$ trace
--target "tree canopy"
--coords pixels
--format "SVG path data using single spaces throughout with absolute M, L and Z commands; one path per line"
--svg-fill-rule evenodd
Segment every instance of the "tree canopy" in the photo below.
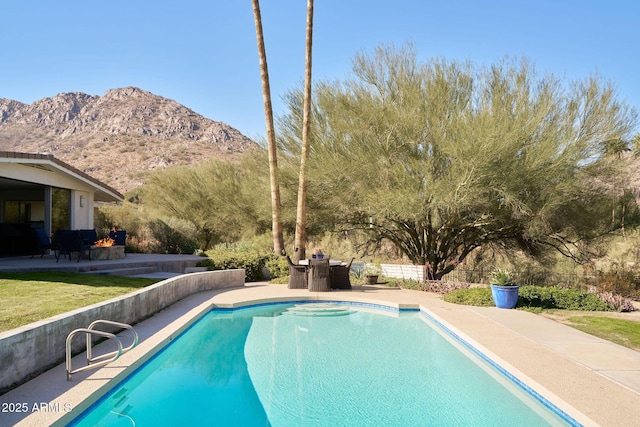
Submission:
M 156 172 L 150 175 L 143 188 L 142 199 L 145 206 L 153 207 L 153 215 L 159 218 L 172 219 L 188 222 L 193 228 L 200 248 L 207 249 L 220 242 L 232 242 L 241 238 L 261 233 L 268 229 L 271 215 L 269 209 L 269 180 L 267 164 L 257 153 L 248 153 L 240 164 L 235 164 L 219 160 L 212 160 L 195 167 L 175 167 Z M 255 163 L 258 158 L 262 161 L 261 168 L 257 168 Z
M 549 74 L 539 75 L 527 59 L 504 59 L 488 67 L 440 59 L 421 63 L 410 45 L 402 48 L 380 47 L 371 55 L 359 54 L 353 60 L 353 75 L 343 81 L 323 82 L 316 86 L 310 156 L 310 203 L 344 230 L 361 230 L 367 233 L 369 246 L 391 240 L 413 263 L 429 265 L 436 279 L 451 271 L 476 248 L 488 245 L 519 249 L 537 257 L 552 248 L 580 261 L 584 242 L 620 227 L 623 217 L 611 217 L 613 204 L 629 205 L 620 211 L 630 215 L 637 213 L 634 197 L 615 197 L 601 185 L 613 172 L 612 162 L 600 162 L 613 141 L 630 141 L 636 118 L 635 112 L 617 99 L 613 85 L 596 76 L 567 84 Z M 290 112 L 280 119 L 282 153 L 297 154 L 300 139 L 301 94 L 292 92 L 288 97 Z

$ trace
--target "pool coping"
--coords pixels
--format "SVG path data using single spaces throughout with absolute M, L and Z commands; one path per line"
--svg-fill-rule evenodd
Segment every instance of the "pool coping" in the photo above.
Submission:
M 585 413 L 589 403 L 594 403 L 592 395 L 573 400 L 575 390 L 569 390 L 569 395 L 557 389 L 557 381 L 549 383 L 547 374 L 538 379 L 522 370 L 523 363 L 509 363 L 501 346 L 496 347 L 474 331 L 460 329 L 460 319 L 468 326 L 478 323 L 486 330 L 487 326 L 494 327 L 501 335 L 514 335 L 499 324 L 502 318 L 526 317 L 527 322 L 551 321 L 534 314 L 513 310 L 503 310 L 492 308 L 472 308 L 444 303 L 438 295 L 406 290 L 372 287 L 327 293 L 311 293 L 305 290 L 292 290 L 280 285 L 251 284 L 243 287 L 203 292 L 186 298 L 136 326 L 141 344 L 105 368 L 74 375 L 72 382 L 66 382 L 64 366 L 58 366 L 26 384 L 1 396 L 0 402 L 25 402 L 29 405 L 45 404 L 45 409 L 25 414 L 0 414 L 0 424 L 8 423 L 22 426 L 63 425 L 71 420 L 65 409 L 72 406 L 74 417 L 94 403 L 117 382 L 129 374 L 130 370 L 140 366 L 199 318 L 213 308 L 236 308 L 259 304 L 300 301 L 340 301 L 387 306 L 397 309 L 418 309 L 423 310 L 462 339 L 539 393 L 561 410 L 583 425 L 607 425 L 602 420 L 594 421 L 591 414 Z M 553 365 L 560 364 L 560 377 L 563 370 L 579 372 L 572 380 L 585 380 L 598 390 L 602 390 L 602 375 L 551 350 L 535 343 L 525 336 L 515 347 L 532 347 L 534 352 L 527 357 L 537 357 L 544 353 L 545 360 L 560 357 L 564 359 L 546 366 L 545 370 L 554 371 Z M 638 392 L 620 384 L 608 381 L 606 395 L 600 395 L 600 399 L 614 399 L 622 405 L 639 397 Z M 616 410 L 604 417 L 618 415 L 620 420 L 634 419 L 632 413 Z M 74 358 L 74 368 L 83 362 L 84 354 Z M 567 385 L 572 379 L 561 378 L 558 383 Z M 574 331 L 566 326 L 557 324 L 564 331 Z M 480 343 L 477 338 L 485 341 Z

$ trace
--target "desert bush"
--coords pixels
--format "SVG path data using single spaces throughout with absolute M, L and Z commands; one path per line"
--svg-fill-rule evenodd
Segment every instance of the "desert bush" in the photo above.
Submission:
M 640 299 L 640 274 L 630 268 L 626 268 L 620 265 L 613 266 L 607 271 L 598 271 L 596 286 L 597 292 L 605 293 L 607 292 L 629 298 Z
M 265 265 L 272 279 L 280 278 L 289 276 L 289 269 L 288 264 L 285 257 L 280 256 L 278 257 L 274 256 L 266 260 Z
M 613 308 L 608 304 L 603 301 L 595 294 L 578 290 L 554 287 L 524 286 L 520 288 L 518 307 L 532 307 L 548 309 L 582 310 L 587 311 L 611 311 Z
M 449 294 L 451 292 L 458 289 L 466 289 L 471 287 L 471 284 L 466 282 L 442 281 L 435 280 L 421 281 L 412 279 L 390 278 L 385 278 L 387 285 L 393 287 L 400 287 L 404 289 L 409 289 L 437 293 L 443 295 Z M 359 279 L 358 275 L 354 274 L 355 279 Z
M 600 299 L 612 307 L 614 311 L 623 312 L 629 312 L 636 311 L 636 307 L 631 300 L 620 295 L 617 295 L 610 292 L 600 292 L 596 294 Z
M 457 304 L 477 306 L 493 306 L 494 304 L 491 293 L 491 289 L 487 287 L 475 287 L 477 288 L 457 289 L 443 296 L 444 301 Z
M 391 278 L 386 278 L 385 281 L 387 286 L 392 287 L 400 287 L 404 289 L 419 290 L 424 291 L 424 283 L 416 280 L 411 279 Z M 356 270 L 352 275 L 354 283 L 363 283 L 363 270 Z
M 233 248 L 217 247 L 204 253 L 209 258 L 197 264 L 200 266 L 204 266 L 212 270 L 236 269 L 241 268 L 245 269 L 245 280 L 248 282 L 260 281 L 265 279 L 262 269 L 268 261 L 278 257 L 271 253 L 259 252 L 252 249 L 240 250 Z
M 155 252 L 175 254 L 193 254 L 197 248 L 197 244 L 193 236 L 193 227 L 185 221 L 169 218 L 167 219 L 159 219 L 150 221 L 148 225 L 157 243 L 150 245 L 151 250 Z
M 427 291 L 442 294 L 447 294 L 455 290 L 460 289 L 467 289 L 471 287 L 471 284 L 466 282 L 443 282 L 434 280 L 425 282 L 427 286 Z
M 351 240 L 346 238 L 344 234 L 325 232 L 321 236 L 317 236 L 310 240 L 306 248 L 306 254 L 308 259 L 313 252 L 313 247 L 320 247 L 324 249 L 324 253 L 334 259 L 340 259 L 347 262 L 352 256 L 357 256 L 357 252 Z
M 288 284 L 290 277 L 288 274 L 287 275 L 279 277 L 272 278 L 269 282 L 271 284 L 284 284 L 284 285 Z

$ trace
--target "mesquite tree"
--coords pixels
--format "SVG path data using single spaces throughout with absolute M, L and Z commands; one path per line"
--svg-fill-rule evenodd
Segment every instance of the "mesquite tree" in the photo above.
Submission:
M 437 279 L 454 269 L 476 248 L 491 245 L 517 249 L 538 257 L 551 247 L 576 260 L 584 259 L 584 242 L 620 227 L 620 222 L 611 223 L 611 203 L 626 203 L 628 215 L 637 212 L 634 198 L 611 199 L 611 192 L 603 191 L 601 183 L 607 181 L 608 165 L 601 160 L 607 140 L 629 140 L 636 120 L 635 112 L 617 99 L 612 85 L 596 76 L 567 84 L 548 74 L 540 76 L 528 61 L 505 59 L 488 67 L 442 60 L 421 63 L 410 45 L 400 49 L 379 47 L 373 55 L 359 54 L 353 62 L 353 76 L 344 80 L 317 84 L 310 161 L 310 181 L 322 184 L 313 187 L 314 199 L 346 230 L 361 230 L 369 236 L 366 244 L 374 246 L 390 240 L 414 263 L 428 265 Z M 300 94 L 289 96 L 290 113 L 281 119 L 282 143 L 286 153 L 295 153 L 299 138 Z

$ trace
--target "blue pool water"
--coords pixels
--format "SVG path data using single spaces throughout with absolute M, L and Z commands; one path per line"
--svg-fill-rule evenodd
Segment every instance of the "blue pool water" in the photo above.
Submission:
M 80 426 L 156 426 L 160 425 L 281 426 L 513 426 L 568 425 L 563 420 L 483 362 L 469 356 L 463 347 L 433 326 L 418 312 L 398 312 L 360 308 L 346 305 L 332 306 L 279 304 L 231 311 L 213 310 L 94 405 L 73 424 Z

